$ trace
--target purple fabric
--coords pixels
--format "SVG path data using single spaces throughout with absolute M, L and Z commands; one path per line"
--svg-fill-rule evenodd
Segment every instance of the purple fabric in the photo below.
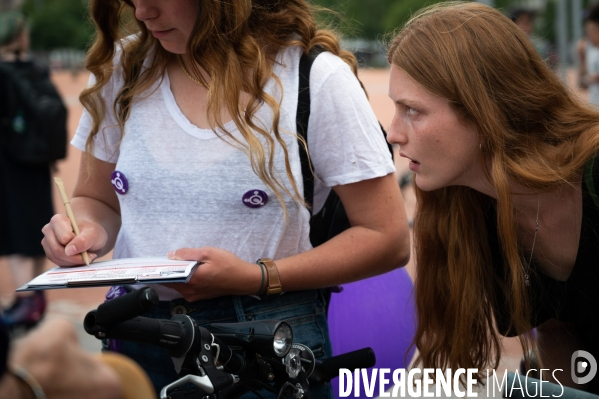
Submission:
M 127 294 L 129 291 L 125 287 L 121 286 L 111 286 L 106 294 L 105 298 L 105 302 Z M 122 346 L 122 341 L 114 339 L 108 339 L 108 350 L 119 353 Z
M 332 295 L 328 315 L 329 329 L 334 355 L 341 354 L 366 347 L 370 347 L 374 350 L 377 360 L 375 368 L 391 368 L 391 373 L 386 375 L 390 380 L 394 369 L 406 367 L 414 351 L 410 346 L 415 330 L 415 313 L 412 295 L 413 291 L 413 284 L 406 270 L 402 268 L 379 276 L 345 285 L 343 293 Z M 336 398 L 339 398 L 339 379 L 335 378 L 331 382 Z M 362 385 L 360 392 L 362 398 L 367 398 Z M 375 390 L 375 396 L 379 395 L 379 386 Z M 392 385 L 386 385 L 386 390 Z M 354 392 L 350 394 L 353 399 Z
M 124 295 L 129 292 L 122 286 L 111 286 L 105 296 L 105 302 Z

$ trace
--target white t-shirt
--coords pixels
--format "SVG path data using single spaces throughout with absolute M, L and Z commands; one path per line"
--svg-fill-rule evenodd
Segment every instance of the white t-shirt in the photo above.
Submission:
M 133 104 L 125 128 L 125 134 L 121 144 L 118 126 L 112 110 L 115 96 L 123 83 L 123 77 L 117 70 L 102 91 L 106 105 L 107 115 L 95 140 L 94 156 L 100 160 L 116 163 L 116 169 L 126 177 L 129 187 L 127 194 L 117 194 L 120 203 L 122 223 L 114 249 L 114 258 L 153 256 L 165 256 L 168 251 L 184 247 L 212 246 L 230 251 L 245 261 L 252 262 L 264 257 L 279 259 L 309 250 L 309 212 L 285 194 L 288 222 L 275 195 L 252 170 L 247 154 L 222 140 L 211 129 L 201 129 L 190 123 L 180 110 L 171 91 L 168 73 Z M 394 166 L 376 118 L 361 87 L 347 64 L 331 53 L 324 53 L 316 58 L 310 74 L 311 107 L 308 142 L 313 167 L 318 180 L 315 186 L 314 205 L 315 213 L 321 208 L 331 187 L 384 176 L 394 171 Z M 281 102 L 280 128 L 289 152 L 291 167 L 299 192 L 303 194 L 303 184 L 296 133 L 296 113 L 298 93 L 298 72 L 301 48 L 291 47 L 279 51 L 274 71 L 282 83 L 284 96 L 272 78 L 264 90 Z M 83 151 L 92 125 L 90 114 L 85 110 L 71 144 Z M 241 199 L 245 193 L 257 189 L 267 193 L 269 199 L 265 207 L 248 208 Z M 285 172 L 283 153 L 279 145 L 276 150 L 275 163 L 281 180 L 290 188 Z M 263 105 L 255 116 L 267 128 L 271 126 L 272 114 L 270 107 Z M 180 296 L 175 290 L 159 287 L 160 299 L 167 300 Z M 231 120 L 224 127 L 237 138 L 242 137 Z

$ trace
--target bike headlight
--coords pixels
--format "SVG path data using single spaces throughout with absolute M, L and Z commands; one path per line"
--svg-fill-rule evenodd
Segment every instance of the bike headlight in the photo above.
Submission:
M 276 330 L 274 334 L 273 344 L 273 348 L 276 355 L 280 357 L 283 357 L 287 355 L 291 347 L 293 339 L 293 335 L 291 327 L 285 323 L 281 323 Z
M 298 349 L 292 348 L 288 353 L 283 360 L 283 363 L 286 367 L 286 372 L 290 378 L 296 378 L 299 374 L 302 368 L 300 351 Z
M 270 320 L 255 320 L 247 322 L 233 323 L 213 323 L 206 328 L 217 338 L 226 345 L 240 347 L 244 349 L 272 359 L 283 358 L 289 351 L 293 342 L 293 332 L 291 326 L 284 321 Z

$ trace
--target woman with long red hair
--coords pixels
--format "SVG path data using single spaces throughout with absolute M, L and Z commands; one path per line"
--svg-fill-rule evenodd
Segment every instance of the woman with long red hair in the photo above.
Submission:
M 473 3 L 445 3 L 427 8 L 415 15 L 392 41 L 387 57 L 391 65 L 390 94 L 396 108 L 388 141 L 399 144 L 401 156 L 410 159 L 418 202 L 414 223 L 415 260 L 417 267 L 415 286 L 418 321 L 415 343 L 420 354 L 417 363 L 424 367 L 477 368 L 497 367 L 501 349 L 500 335 L 519 335 L 525 352 L 537 348 L 545 368 L 565 370 L 555 375 L 564 384 L 570 377 L 570 355 L 582 348 L 599 357 L 599 314 L 599 267 L 596 260 L 599 249 L 599 206 L 595 192 L 599 184 L 599 160 L 594 160 L 599 147 L 599 113 L 580 100 L 547 66 L 523 32 L 514 23 L 492 7 Z M 598 393 L 597 377 L 588 388 Z M 538 325 L 536 340 L 530 330 Z

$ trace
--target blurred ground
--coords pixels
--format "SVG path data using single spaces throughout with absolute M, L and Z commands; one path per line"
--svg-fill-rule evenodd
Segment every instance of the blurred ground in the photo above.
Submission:
M 91 351 L 99 351 L 100 347 L 99 341 L 84 332 L 82 326 L 83 317 L 88 311 L 97 307 L 103 300 L 107 288 L 80 288 L 76 289 L 64 289 L 47 291 L 49 302 L 47 317 L 65 316 L 71 320 L 78 330 L 82 344 Z M 368 92 L 370 101 L 381 124 L 388 130 L 393 116 L 394 106 L 387 96 L 389 71 L 385 69 L 362 69 L 359 74 Z M 88 78 L 88 73 L 73 74 L 66 71 L 53 72 L 53 80 L 69 108 L 69 135 L 73 135 L 82 112 L 82 107 L 78 100 L 78 95 L 86 85 Z M 69 196 L 75 184 L 81 152 L 73 147 L 69 147 L 68 157 L 57 164 L 57 170 L 55 174 L 63 179 Z M 512 371 L 518 367 L 521 352 L 517 339 L 505 339 L 504 344 L 504 350 L 501 364 L 499 369 L 506 368 Z M 15 289 L 5 260 L 0 257 L 0 303 L 8 304 Z M 415 204 L 413 195 L 410 188 L 403 190 L 405 203 L 409 218 L 412 216 Z M 407 161 L 395 156 L 398 175 L 398 179 L 409 170 L 407 166 Z M 59 213 L 64 211 L 56 189 L 54 195 L 55 208 Z M 573 70 L 568 75 L 570 81 L 576 81 Z M 48 260 L 45 268 L 54 267 Z M 409 264 L 408 269 L 412 272 L 413 265 Z

